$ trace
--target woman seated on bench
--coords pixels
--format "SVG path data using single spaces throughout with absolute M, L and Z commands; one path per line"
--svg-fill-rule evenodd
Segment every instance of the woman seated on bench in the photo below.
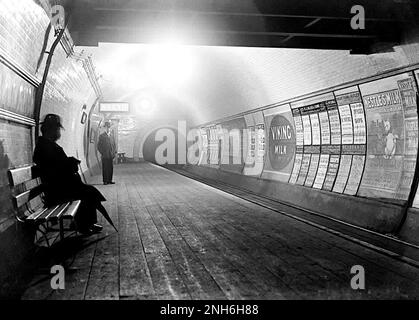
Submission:
M 46 206 L 51 206 L 66 202 L 77 200 L 82 200 L 79 209 L 75 216 L 75 220 L 78 231 L 84 234 L 91 234 L 102 231 L 103 227 L 97 223 L 97 217 L 96 210 L 107 213 L 101 202 L 106 200 L 102 194 L 94 187 L 83 183 L 78 173 L 79 160 L 73 157 L 67 157 L 63 149 L 55 142 L 61 138 L 61 130 L 62 126 L 60 116 L 53 114 L 48 114 L 41 124 L 41 129 L 42 135 L 38 140 L 35 148 L 33 160 L 39 168 L 41 180 L 44 186 L 45 202 Z

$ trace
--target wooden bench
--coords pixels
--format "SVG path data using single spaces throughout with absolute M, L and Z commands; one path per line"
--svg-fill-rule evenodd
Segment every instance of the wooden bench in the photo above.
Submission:
M 126 158 L 125 157 L 125 153 L 120 153 L 116 154 L 118 155 L 117 159 L 117 163 L 125 163 Z
M 16 218 L 19 222 L 32 225 L 39 232 L 43 235 L 48 247 L 51 247 L 47 234 L 51 232 L 59 232 L 60 241 L 64 239 L 65 231 L 75 231 L 64 227 L 64 221 L 69 219 L 72 223 L 81 201 L 75 201 L 63 203 L 52 207 L 46 207 L 42 201 L 43 195 L 43 187 L 39 175 L 39 171 L 35 165 L 30 165 L 8 170 L 8 175 L 10 187 L 12 191 L 12 200 Z

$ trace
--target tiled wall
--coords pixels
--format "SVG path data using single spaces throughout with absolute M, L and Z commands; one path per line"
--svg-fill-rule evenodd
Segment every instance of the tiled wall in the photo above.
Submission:
M 208 49 L 202 53 L 201 59 L 205 58 L 209 62 L 202 66 L 202 80 L 192 84 L 196 96 L 205 98 L 193 103 L 197 110 L 202 110 L 203 118 L 197 125 L 256 108 L 272 104 L 306 94 L 379 74 L 397 68 L 419 63 L 419 43 L 395 47 L 395 52 L 369 55 L 352 55 L 347 51 L 294 49 L 258 48 L 245 48 L 225 47 Z
M 49 50 L 54 40 L 54 30 L 49 30 L 48 25 L 49 20 L 44 10 L 32 0 L 0 0 L 0 55 L 12 68 L 0 62 L 0 108 L 28 118 L 34 118 L 35 85 L 42 80 L 43 73 L 48 55 L 41 52 Z M 69 155 L 78 156 L 83 160 L 83 168 L 86 168 L 83 146 L 83 135 L 86 124 L 80 124 L 84 104 L 87 114 L 97 97 L 88 78 L 82 62 L 67 56 L 62 46 L 58 45 L 54 54 L 45 89 L 41 111 L 41 118 L 48 113 L 57 113 L 62 117 L 65 130 L 59 143 Z M 6 289 L 3 285 L 2 280 L 7 275 L 13 275 L 21 261 L 30 249 L 33 239 L 22 230 L 21 226 L 16 224 L 11 206 L 10 193 L 7 176 L 8 168 L 32 163 L 34 127 L 0 119 L 0 284 L 0 298 Z
M 43 9 L 30 0 L 2 0 L 0 3 L 0 50 L 4 53 L 13 58 L 16 62 L 33 75 L 37 74 L 42 77 L 37 71 L 37 67 L 42 51 L 46 31 L 49 20 Z
M 65 129 L 62 133 L 62 137 L 59 143 L 66 151 L 68 155 L 77 156 L 77 152 L 80 158 L 83 154 L 83 138 L 84 126 L 80 123 L 84 105 L 86 105 L 89 111 L 96 98 L 95 92 L 91 86 L 81 62 L 71 58 L 67 58 L 66 54 L 61 47 L 57 47 L 51 67 L 43 99 L 43 103 L 41 111 L 41 120 L 47 113 L 54 113 L 60 115 L 63 120 L 63 125 Z
M 40 79 L 43 75 L 36 71 L 43 44 L 43 40 L 48 23 L 48 19 L 42 8 L 30 0 L 10 1 L 2 0 L 0 4 L 0 54 L 10 63 L 18 67 L 20 71 L 30 77 Z M 9 188 L 6 174 L 7 168 L 31 163 L 33 131 L 31 127 L 0 119 L 0 155 L 2 159 L 0 183 L 1 194 L 0 205 L 0 231 L 6 229 L 13 220 L 13 214 L 10 207 Z M 35 87 L 10 68 L 0 62 L 0 108 L 32 119 L 34 114 Z

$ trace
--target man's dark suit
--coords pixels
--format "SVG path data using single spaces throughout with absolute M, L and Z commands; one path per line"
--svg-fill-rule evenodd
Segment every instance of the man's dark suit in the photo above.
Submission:
M 102 156 L 102 160 L 103 182 L 106 183 L 111 183 L 113 175 L 113 160 L 115 156 L 116 152 L 116 148 L 114 140 L 112 136 L 104 132 L 99 136 L 98 149 Z

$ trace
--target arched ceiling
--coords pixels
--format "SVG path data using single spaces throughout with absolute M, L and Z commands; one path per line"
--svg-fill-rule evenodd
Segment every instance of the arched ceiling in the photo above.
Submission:
M 85 52 L 92 55 L 105 101 L 128 101 L 140 117 L 162 122 L 172 119 L 187 120 L 189 125 L 196 125 L 275 103 L 298 96 L 376 74 L 383 71 L 407 65 L 413 62 L 406 54 L 406 47 L 396 47 L 395 52 L 364 56 L 352 55 L 347 51 L 267 48 L 219 47 L 164 45 L 156 46 L 149 45 L 101 44 L 98 48 L 85 47 Z M 419 44 L 408 46 L 409 52 L 419 52 Z

